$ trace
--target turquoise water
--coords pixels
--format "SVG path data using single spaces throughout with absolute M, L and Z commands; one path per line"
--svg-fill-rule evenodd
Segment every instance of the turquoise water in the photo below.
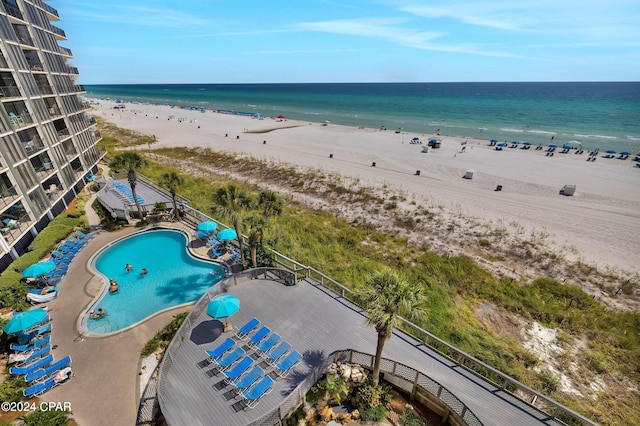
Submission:
M 187 237 L 181 232 L 169 230 L 153 230 L 131 236 L 117 242 L 98 255 L 94 262 L 94 267 L 107 279 L 113 279 L 119 284 L 120 292 L 113 294 L 106 293 L 90 310 L 102 308 L 108 312 L 103 319 L 87 319 L 85 323 L 88 330 L 95 333 L 110 333 L 131 326 L 164 309 L 198 300 L 202 295 L 224 275 L 224 268 L 216 264 L 198 260 L 187 253 Z M 129 273 L 124 269 L 127 262 L 135 268 Z M 149 271 L 145 276 L 140 273 L 143 267 Z
M 584 83 L 571 83 L 407 83 L 277 84 L 125 85 L 85 85 L 88 97 L 120 99 L 129 101 L 254 112 L 269 116 L 284 115 L 289 118 L 315 122 L 331 121 L 336 124 L 377 128 L 383 125 L 390 130 L 400 129 L 421 134 L 434 132 L 438 128 L 443 135 L 489 139 L 529 141 L 536 143 L 549 143 L 552 135 L 556 144 L 577 140 L 589 148 L 610 149 L 640 153 L 640 82 Z

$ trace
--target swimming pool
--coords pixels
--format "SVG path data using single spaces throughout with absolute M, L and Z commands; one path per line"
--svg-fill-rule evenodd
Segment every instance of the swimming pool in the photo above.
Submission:
M 100 307 L 108 312 L 101 319 L 90 319 L 88 310 L 82 320 L 83 329 L 92 333 L 102 334 L 115 332 L 132 326 L 165 309 L 196 301 L 213 285 L 224 277 L 225 269 L 218 264 L 199 260 L 190 255 L 187 250 L 188 238 L 182 232 L 170 230 L 153 230 L 140 233 L 123 239 L 106 248 L 95 257 L 92 263 L 93 268 L 104 276 L 105 280 L 113 279 L 118 283 L 119 292 L 111 294 L 107 288 L 97 301 L 91 305 L 90 310 L 97 311 Z M 125 270 L 127 263 L 134 268 L 130 271 Z M 147 274 L 142 274 L 142 268 L 147 270 Z

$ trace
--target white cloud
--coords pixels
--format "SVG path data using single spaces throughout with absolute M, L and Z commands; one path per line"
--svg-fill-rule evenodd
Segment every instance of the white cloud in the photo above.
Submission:
M 433 41 L 445 37 L 446 33 L 431 31 L 422 31 L 411 28 L 404 19 L 390 19 L 366 19 L 338 20 L 297 23 L 294 28 L 302 30 L 348 35 L 378 39 L 399 45 L 418 49 L 492 56 L 513 57 L 517 56 L 510 53 L 486 49 L 484 46 L 473 44 L 446 44 Z

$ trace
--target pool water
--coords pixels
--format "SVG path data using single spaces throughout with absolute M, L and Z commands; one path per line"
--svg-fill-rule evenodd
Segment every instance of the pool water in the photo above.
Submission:
M 111 333 L 129 327 L 165 309 L 198 300 L 209 288 L 223 278 L 225 273 L 224 268 L 217 264 L 199 260 L 191 256 L 187 251 L 188 237 L 181 232 L 169 230 L 153 230 L 131 236 L 117 242 L 103 251 L 94 259 L 93 266 L 106 280 L 113 279 L 118 283 L 119 292 L 110 294 L 105 286 L 105 293 L 90 308 L 96 312 L 100 307 L 108 313 L 101 319 L 88 319 L 88 310 L 83 321 L 86 330 L 98 334 Z M 130 271 L 125 270 L 127 263 L 134 268 Z M 143 268 L 147 269 L 147 274 L 141 274 Z

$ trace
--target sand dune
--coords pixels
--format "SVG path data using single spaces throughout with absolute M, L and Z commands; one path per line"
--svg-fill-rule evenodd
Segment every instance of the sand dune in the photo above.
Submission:
M 94 112 L 119 126 L 155 135 L 158 141 L 155 147 L 186 146 L 249 154 L 260 159 L 320 169 L 358 178 L 367 185 L 385 185 L 408 193 L 425 203 L 441 206 L 444 214 L 511 228 L 516 233 L 545 235 L 553 247 L 570 259 L 580 259 L 606 269 L 638 273 L 640 246 L 640 168 L 634 168 L 632 161 L 598 157 L 596 162 L 587 162 L 588 151 L 581 155 L 556 153 L 550 158 L 544 150 L 509 148 L 497 151 L 485 141 L 442 136 L 442 147 L 423 154 L 423 145 L 409 144 L 412 138 L 418 136 L 425 142 L 432 136 L 285 120 L 263 119 L 177 109 L 163 106 L 129 104 L 126 111 L 112 110 L 113 102 L 101 101 Z M 560 195 L 559 191 L 566 183 L 578 187 L 573 197 Z M 461 179 L 468 169 L 475 169 L 473 180 Z M 466 140 L 466 150 L 461 153 L 461 145 Z M 495 191 L 497 185 L 502 185 L 502 191 Z

